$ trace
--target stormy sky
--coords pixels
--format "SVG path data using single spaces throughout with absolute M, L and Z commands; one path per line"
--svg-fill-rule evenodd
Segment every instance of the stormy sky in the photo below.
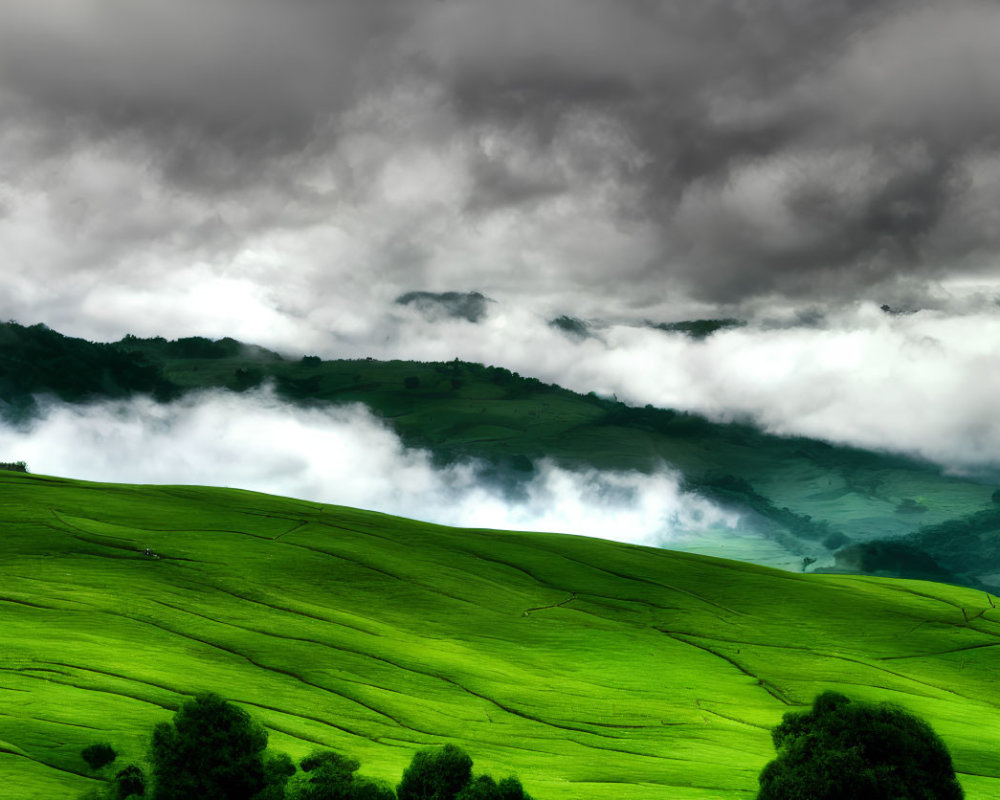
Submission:
M 504 0 L 3 0 L 0 23 L 0 316 L 102 341 L 135 335 L 227 335 L 297 354 L 478 360 L 633 402 L 753 418 L 769 429 L 919 454 L 958 470 L 998 463 L 1000 429 L 994 418 L 1000 337 L 1000 6 L 990 0 L 757 0 Z M 489 301 L 477 322 L 393 302 L 408 292 L 481 292 Z M 749 324 L 697 341 L 646 326 L 701 317 L 738 317 Z M 547 324 L 562 314 L 586 321 L 590 335 L 574 337 Z

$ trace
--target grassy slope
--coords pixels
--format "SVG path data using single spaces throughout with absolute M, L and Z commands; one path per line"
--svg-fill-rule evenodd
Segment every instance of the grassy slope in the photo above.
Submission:
M 990 499 L 999 477 L 973 479 L 944 475 L 934 465 L 805 439 L 770 436 L 748 425 L 712 423 L 697 416 L 656 409 L 637 409 L 594 396 L 583 396 L 499 369 L 458 362 L 433 364 L 394 361 L 285 359 L 275 353 L 229 339 L 141 340 L 131 336 L 115 344 L 93 344 L 39 327 L 0 323 L 0 415 L 24 419 L 38 409 L 32 396 L 51 391 L 69 403 L 155 390 L 162 399 L 181 391 L 214 388 L 240 390 L 272 380 L 283 397 L 307 404 L 364 402 L 410 445 L 428 448 L 440 459 L 475 458 L 489 465 L 493 479 L 513 484 L 530 476 L 531 462 L 546 456 L 572 468 L 650 470 L 666 462 L 682 474 L 689 487 L 742 510 L 757 536 L 732 537 L 728 532 L 701 531 L 691 547 L 700 552 L 795 569 L 813 558 L 813 570 L 857 571 L 941 580 L 1000 591 L 1000 507 Z M 908 549 L 872 547 L 872 541 L 906 538 Z M 406 388 L 408 378 L 419 379 L 417 388 Z
M 772 507 L 756 516 L 755 527 L 776 541 L 781 549 L 768 549 L 744 539 L 744 552 L 732 537 L 701 538 L 701 551 L 794 569 L 807 554 L 829 567 L 833 552 L 849 540 L 861 543 L 913 535 L 922 528 L 960 519 L 996 506 L 990 498 L 995 486 L 988 482 L 943 474 L 939 467 L 919 461 L 805 439 L 767 435 L 749 425 L 712 423 L 696 416 L 655 409 L 630 409 L 623 405 L 460 362 L 446 364 L 347 360 L 308 364 L 276 360 L 260 353 L 217 359 L 163 358 L 161 346 L 145 345 L 144 352 L 161 363 L 167 376 L 184 388 L 235 387 L 237 370 L 249 369 L 274 378 L 288 395 L 314 402 L 362 402 L 376 412 L 410 444 L 427 448 L 445 458 L 475 457 L 503 465 L 518 456 L 553 459 L 572 468 L 651 470 L 665 462 L 682 473 L 695 490 L 704 490 L 704 484 L 727 474 L 745 481 Z M 1000 529 L 996 524 L 977 540 L 950 545 L 931 536 L 917 544 L 944 568 L 936 574 L 967 585 L 981 584 L 1000 591 L 1000 551 L 994 552 Z M 782 508 L 826 526 L 827 533 L 790 528 L 773 511 Z M 926 576 L 925 571 L 891 563 L 876 565 L 887 574 Z M 899 506 L 908 499 L 919 505 L 920 513 L 902 513 Z M 407 376 L 420 378 L 418 389 L 403 389 Z M 745 498 L 729 495 L 718 499 L 743 507 Z M 829 547 L 824 544 L 829 532 L 844 536 Z
M 369 773 L 395 782 L 415 748 L 454 740 L 469 750 L 481 771 L 518 773 L 538 798 L 751 798 L 759 770 L 773 756 L 768 731 L 787 710 L 808 703 L 820 689 L 836 687 L 857 698 L 892 700 L 928 718 L 952 750 L 969 799 L 999 797 L 1000 614 L 981 592 L 934 584 L 862 577 L 789 574 L 745 564 L 578 537 L 449 529 L 366 512 L 231 490 L 94 484 L 0 472 L 0 781 L 9 800 L 70 797 L 91 783 L 78 751 L 92 741 L 112 740 L 126 761 L 141 758 L 150 729 L 195 691 L 213 689 L 245 706 L 270 729 L 272 745 L 297 757 L 320 745 L 354 753 Z M 152 561 L 139 552 L 148 545 L 164 557 Z

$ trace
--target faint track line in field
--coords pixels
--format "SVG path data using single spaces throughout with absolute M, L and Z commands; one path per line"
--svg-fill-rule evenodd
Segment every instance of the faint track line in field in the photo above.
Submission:
M 124 542 L 131 542 L 140 534 L 145 532 L 154 533 L 184 533 L 191 534 L 210 533 L 224 533 L 247 536 L 267 541 L 274 541 L 309 524 L 308 521 L 262 514 L 255 516 L 266 516 L 277 519 L 283 519 L 295 524 L 292 527 L 276 536 L 269 536 L 244 530 L 224 528 L 158 528 L 146 527 L 127 528 L 137 534 L 131 538 L 114 536 L 106 533 L 98 533 L 81 528 L 67 520 L 54 509 L 49 509 L 60 523 L 73 530 L 89 536 L 113 539 Z M 129 546 L 118 546 L 83 538 L 84 541 L 109 547 L 117 547 L 121 549 L 134 550 Z M 87 517 L 81 517 L 96 523 L 116 525 Z M 175 560 L 196 561 L 193 559 L 188 559 L 166 556 Z M 212 562 L 198 561 L 195 563 L 211 563 L 216 564 L 224 562 Z
M 94 668 L 50 662 L 40 662 L 60 665 L 81 672 L 90 672 L 167 691 L 182 697 L 191 697 L 190 693 L 133 677 Z M 182 702 L 166 705 L 125 693 L 81 685 L 66 681 L 58 681 L 28 674 L 24 677 L 31 677 L 86 691 L 94 691 L 138 701 L 170 711 L 176 711 Z M 234 698 L 234 702 L 263 708 L 290 716 L 317 723 L 341 732 L 375 741 L 372 737 L 358 733 L 320 718 L 288 710 Z M 327 746 L 327 743 L 292 733 L 275 725 L 269 725 L 270 728 L 295 738 L 321 745 Z M 49 670 L 57 674 L 72 677 L 71 673 Z
M 603 572 L 616 578 L 632 583 L 638 582 L 686 595 L 706 604 L 737 616 L 745 616 L 745 614 L 718 603 L 689 590 L 668 584 L 639 577 L 616 572 L 572 557 L 562 553 L 533 545 L 535 550 L 540 550 L 551 556 L 556 556 L 596 571 Z M 718 617 L 721 621 L 730 624 L 728 620 Z
M 540 586 L 558 591 L 569 592 L 569 590 L 545 580 L 525 569 L 502 559 L 490 557 L 465 547 L 455 547 L 478 559 L 508 567 L 524 574 L 534 581 Z M 572 592 L 577 597 L 594 598 L 614 602 L 639 604 L 658 610 L 680 610 L 676 606 L 664 606 L 636 598 L 615 597 L 588 592 Z M 580 609 L 574 609 L 582 613 L 588 613 L 599 618 L 604 618 L 599 615 Z M 539 608 L 547 608 L 552 606 L 545 606 Z
M 640 599 L 603 595 L 587 592 L 577 593 L 579 598 L 587 598 L 596 605 L 604 607 L 613 607 L 613 604 L 631 604 L 643 606 L 658 611 L 684 611 L 688 610 L 679 606 L 664 606 Z M 583 609 L 575 609 L 579 612 Z M 606 616 L 601 618 L 608 619 Z
M 34 603 L 13 598 L 4 597 L 0 597 L 0 602 L 24 606 L 37 609 L 58 611 L 63 609 L 56 607 L 47 606 Z
M 281 709 L 254 702 L 243 700 L 236 700 L 239 704 L 259 708 L 316 723 L 344 732 L 341 728 L 333 725 L 325 720 L 295 713 L 286 709 Z M 287 729 L 270 722 L 266 727 L 295 739 L 328 748 L 332 746 L 327 742 L 301 734 L 294 733 Z M 378 737 L 360 736 L 371 741 L 378 743 Z
M 984 643 L 947 650 L 907 655 L 879 657 L 877 660 L 884 661 L 897 660 L 916 659 L 969 651 L 971 650 L 989 648 L 1000 646 L 1000 642 L 993 642 L 989 643 Z
M 262 636 L 314 645 L 332 650 L 339 653 L 346 653 L 381 662 L 399 669 L 430 677 L 436 676 L 420 672 L 366 652 L 303 637 L 293 636 L 266 631 L 230 622 L 226 622 L 207 615 L 196 612 L 158 600 L 152 600 L 157 604 L 204 619 L 213 623 Z M 375 688 L 396 694 L 404 695 L 406 694 L 397 690 L 347 678 L 339 678 L 345 681 Z
M 369 704 L 349 695 L 307 680 L 290 670 L 274 666 L 269 666 L 255 660 L 247 655 L 229 647 L 176 630 L 149 620 L 132 617 L 138 623 L 145 624 L 173 635 L 192 641 L 197 642 L 207 647 L 218 650 L 245 661 L 253 667 L 286 677 L 318 691 L 338 697 L 343 700 L 361 707 L 377 715 L 390 720 L 400 727 L 408 729 L 418 733 L 429 735 L 433 734 L 407 724 L 387 713 Z M 359 736 L 363 735 L 355 731 L 345 728 L 341 728 L 344 732 Z
M 184 697 L 190 697 L 190 693 L 152 682 L 133 677 L 94 668 L 53 662 L 40 662 L 63 666 L 82 672 L 90 672 L 163 690 Z M 370 738 L 344 727 L 336 725 L 320 718 L 256 703 L 247 702 L 236 699 L 235 701 L 264 708 L 325 725 L 339 731 L 364 738 Z M 60 681 L 52 681 L 61 684 L 88 691 L 100 691 L 156 705 L 167 710 L 176 710 L 181 706 L 180 702 L 170 706 L 157 703 L 120 692 L 113 692 L 92 687 L 86 687 Z M 58 674 L 73 677 L 70 673 L 59 672 Z M 287 735 L 296 736 L 290 733 Z
M 175 711 L 177 706 L 166 705 L 150 700 L 121 692 L 90 686 L 82 686 L 71 681 L 63 681 L 21 670 L 10 670 L 6 668 L 0 668 L 0 670 L 16 672 L 19 676 L 78 689 L 82 691 L 90 691 L 128 699 L 170 711 Z M 45 670 L 49 672 L 67 677 L 73 677 L 69 674 L 53 670 Z
M 277 541 L 281 539 L 285 536 L 300 530 L 304 527 L 308 526 L 310 524 L 307 520 L 302 520 L 288 530 L 281 533 L 274 537 L 273 537 L 272 541 Z
M 139 678 L 92 667 L 53 661 L 39 661 L 38 663 L 48 664 L 54 666 L 59 666 L 80 672 L 89 672 L 100 675 L 143 685 L 182 696 L 187 693 L 170 686 Z M 68 677 L 72 677 L 72 673 L 59 672 Z
M 707 646 L 691 641 L 683 635 L 654 625 L 654 629 L 675 640 L 704 651 L 728 663 L 744 674 L 758 681 L 758 685 L 771 696 L 786 705 L 794 705 L 780 689 L 743 666 L 733 659 Z
M 854 576 L 858 579 L 868 584 L 873 584 L 892 591 L 908 594 L 938 602 L 961 611 L 965 616 L 965 607 L 956 602 L 951 601 L 939 596 L 923 593 L 910 588 L 896 585 L 888 582 L 882 583 L 872 580 L 872 576 Z M 979 613 L 969 619 L 966 614 L 965 623 L 969 623 L 979 618 L 992 625 L 1000 625 L 1000 620 L 990 619 L 984 615 L 995 608 L 982 608 Z M 960 627 L 968 629 L 968 624 L 944 620 L 926 620 L 929 622 Z M 984 631 L 979 631 L 988 635 L 998 635 Z M 979 630 L 977 627 L 971 630 Z
M 10 717 L 9 718 L 22 720 L 27 719 L 47 724 L 81 728 L 96 731 L 107 732 L 109 729 L 78 723 L 47 719 L 35 716 L 25 715 L 15 715 L 4 712 L 0 712 L 0 716 Z
M 336 530 L 342 530 L 359 534 L 363 536 L 369 536 L 400 545 L 399 540 L 393 538 L 385 535 L 373 532 L 349 527 L 345 525 L 339 524 L 322 519 L 313 520 L 316 524 Z
M 448 592 L 430 584 L 419 581 L 411 576 L 403 577 L 374 566 L 355 557 L 349 556 L 319 548 L 301 544 L 288 542 L 282 542 L 283 545 L 302 549 L 339 559 L 385 575 L 395 580 L 419 586 L 429 591 L 477 608 L 483 608 L 479 604 Z
M 342 627 L 372 636 L 381 636 L 381 634 L 366 630 L 340 621 L 279 605 L 268 601 L 251 598 L 213 584 L 194 580 L 186 574 L 183 579 L 187 583 L 213 590 L 230 597 L 252 604 L 262 606 L 271 610 L 283 613 L 288 613 L 325 623 Z
M 362 561 L 355 557 L 349 557 L 325 549 L 297 543 L 289 542 L 281 542 L 284 546 L 297 548 L 346 561 L 381 574 L 398 581 L 407 581 L 410 580 Z
M 807 652 L 819 658 L 836 660 L 862 666 L 938 691 L 954 695 L 963 699 L 996 708 L 1000 705 L 978 698 L 969 697 L 949 688 L 921 680 L 913 676 L 891 670 L 877 664 L 841 654 L 824 652 L 801 646 L 783 645 L 732 640 L 687 632 L 671 632 L 653 625 L 653 628 L 676 639 L 680 636 L 710 640 L 735 645 Z M 677 639 L 719 656 L 738 666 L 736 662 L 707 647 L 698 645 L 683 639 Z M 892 657 L 875 659 L 878 660 L 891 660 Z
M 576 593 L 572 593 L 568 598 L 558 603 L 538 607 L 534 607 L 526 609 L 522 612 L 522 617 L 527 617 L 533 612 L 537 611 L 560 608 L 577 599 Z
M 739 724 L 761 730 L 769 731 L 772 729 L 769 726 L 748 722 L 739 718 L 726 715 L 712 709 L 707 708 L 701 705 L 700 699 L 695 701 L 699 710 L 727 720 Z
M 528 570 L 504 560 L 484 555 L 476 551 L 463 547 L 457 547 L 463 551 L 481 560 L 501 565 L 522 573 L 536 583 L 544 587 L 566 592 L 566 590 L 542 579 Z
M 47 526 L 61 533 L 69 533 L 75 538 L 88 543 L 102 547 L 125 551 L 133 554 L 133 558 L 137 559 L 141 557 L 141 551 L 131 545 L 109 543 L 99 539 L 114 539 L 120 541 L 131 541 L 120 537 L 86 530 L 66 520 L 55 509 L 50 509 L 51 514 L 55 517 L 58 522 L 65 526 L 65 530 L 51 525 Z M 224 562 L 203 561 L 177 556 L 162 556 L 165 560 L 182 561 L 194 563 L 219 564 Z M 136 529 L 137 533 L 142 531 L 157 532 L 197 532 L 188 530 L 171 530 L 143 528 Z
M 38 759 L 31 756 L 26 753 L 13 750 L 0 746 L 0 754 L 7 754 L 24 758 L 47 768 L 66 773 L 93 780 L 101 780 L 85 773 L 58 766 Z
M 462 691 L 493 705 L 503 711 L 507 713 L 546 725 L 563 729 L 592 734 L 598 736 L 605 736 L 597 732 L 584 729 L 560 725 L 556 723 L 552 723 L 516 710 L 507 706 L 492 698 L 470 689 L 458 681 L 440 674 L 416 669 L 385 658 L 361 651 L 308 639 L 300 639 L 297 637 L 289 637 L 256 630 L 232 623 L 223 623 L 195 612 L 187 611 L 197 616 L 202 617 L 218 623 L 231 626 L 241 630 L 281 638 L 288 638 L 313 644 L 329 648 L 334 650 L 372 659 L 386 664 L 394 668 L 423 677 L 439 680 L 447 684 L 454 686 Z M 405 725 L 399 722 L 387 714 L 382 714 L 398 724 L 402 727 L 426 735 L 435 735 L 435 734 Z M 339 696 L 354 700 L 346 695 L 328 690 Z M 155 601 L 172 608 L 177 608 L 161 601 Z M 369 683 L 367 684 L 362 683 L 361 685 L 373 686 L 375 688 L 381 688 Z M 179 610 L 186 611 L 186 609 L 176 609 Z M 221 649 L 229 650 L 226 647 Z M 608 736 L 607 738 L 617 738 Z M 324 687 L 315 687 L 322 689 Z
M 67 589 L 67 583 L 63 581 L 53 580 L 48 580 L 35 577 L 16 574 L 9 574 L 10 577 L 32 582 L 46 584 L 64 589 Z M 100 607 L 84 601 L 73 598 L 61 596 L 57 598 L 61 603 L 70 603 L 92 609 L 99 609 Z M 70 609 L 58 607 L 53 609 L 59 611 L 66 611 Z M 44 606 L 40 608 L 49 608 Z

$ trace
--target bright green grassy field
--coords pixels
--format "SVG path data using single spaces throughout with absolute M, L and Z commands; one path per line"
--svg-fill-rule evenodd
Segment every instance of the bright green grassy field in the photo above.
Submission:
M 94 783 L 78 751 L 96 741 L 110 741 L 121 753 L 118 765 L 142 758 L 151 728 L 197 691 L 214 690 L 245 707 L 270 730 L 272 746 L 297 758 L 317 747 L 335 748 L 360 758 L 363 772 L 395 783 L 416 748 L 455 741 L 473 756 L 477 772 L 516 773 L 539 800 L 753 798 L 760 769 L 774 756 L 768 733 L 786 711 L 807 705 L 819 691 L 832 687 L 858 699 L 894 701 L 927 719 L 950 748 L 969 800 L 1000 797 L 1000 613 L 983 592 L 936 584 L 865 577 L 792 574 L 742 563 L 570 536 L 451 529 L 368 512 L 223 489 L 96 484 L 0 472 L 0 795 L 11 800 L 73 798 Z M 141 554 L 145 546 L 162 555 L 157 561 Z

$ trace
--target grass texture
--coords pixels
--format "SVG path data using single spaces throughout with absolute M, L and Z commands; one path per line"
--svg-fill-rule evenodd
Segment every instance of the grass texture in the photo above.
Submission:
M 774 755 L 768 732 L 788 710 L 802 708 L 826 688 L 860 699 L 893 701 L 928 720 L 950 748 L 969 800 L 1000 797 L 1000 612 L 984 592 L 930 583 L 857 576 L 795 574 L 743 563 L 573 536 L 453 529 L 357 510 L 226 489 L 98 484 L 0 472 L 0 793 L 10 800 L 74 798 L 98 779 L 78 755 L 88 743 L 110 741 L 120 753 L 118 765 L 143 759 L 151 728 L 197 691 L 212 690 L 241 705 L 269 729 L 272 747 L 298 758 L 320 746 L 358 756 L 366 773 L 395 783 L 416 748 L 455 742 L 473 755 L 477 771 L 519 775 L 530 793 L 542 800 L 753 798 L 758 773 Z

